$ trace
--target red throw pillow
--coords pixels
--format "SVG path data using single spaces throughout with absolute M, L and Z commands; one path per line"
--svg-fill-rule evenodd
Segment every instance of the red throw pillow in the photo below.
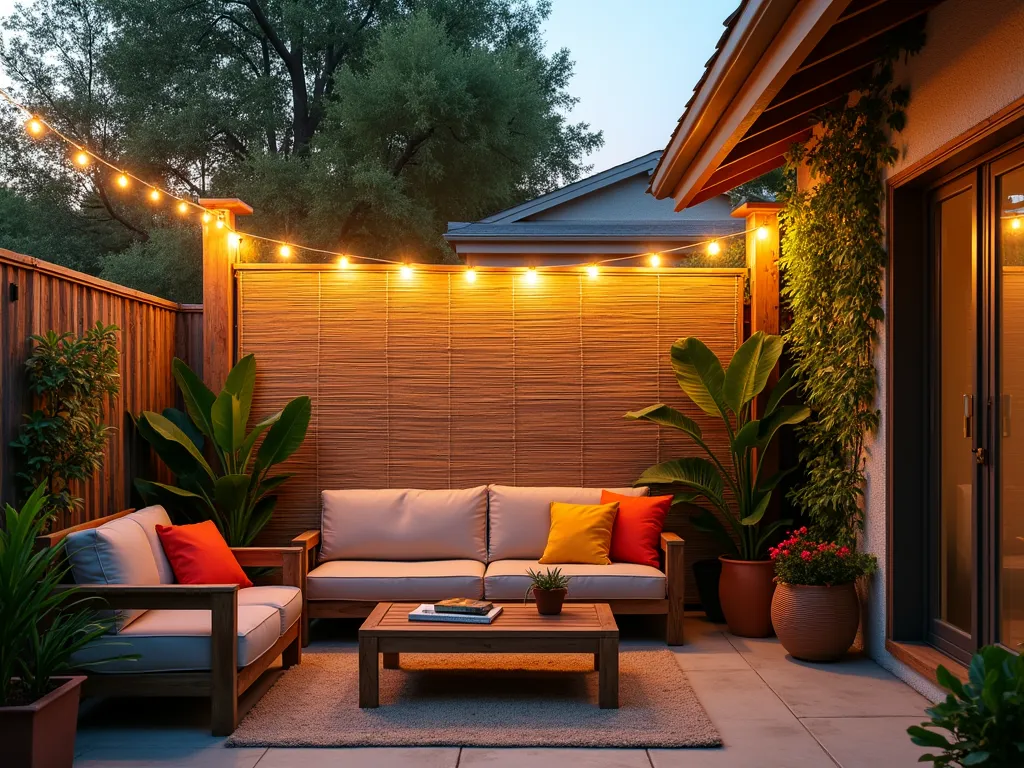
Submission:
M 614 521 L 609 556 L 612 562 L 629 563 L 659 567 L 660 536 L 673 496 L 643 496 L 635 497 L 622 495 L 606 490 L 602 490 L 601 505 L 619 501 L 619 511 Z
M 243 588 L 254 586 L 244 572 L 213 521 L 208 520 L 201 523 L 177 526 L 156 525 L 156 530 L 178 583 L 185 584 L 237 584 Z

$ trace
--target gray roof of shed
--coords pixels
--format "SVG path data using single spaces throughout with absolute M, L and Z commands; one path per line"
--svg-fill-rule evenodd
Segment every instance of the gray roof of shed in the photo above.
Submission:
M 568 221 L 552 221 L 503 223 L 491 223 L 477 222 L 471 223 L 451 222 L 445 236 L 449 241 L 468 240 L 478 240 L 483 238 L 518 239 L 586 239 L 652 240 L 691 239 L 696 237 L 729 235 L 742 231 L 745 223 L 737 219 L 722 220 L 636 221 L 621 222 L 617 221 L 588 222 Z

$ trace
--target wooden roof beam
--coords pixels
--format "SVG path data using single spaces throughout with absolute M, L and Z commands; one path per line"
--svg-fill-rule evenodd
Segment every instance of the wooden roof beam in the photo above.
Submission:
M 707 182 L 708 185 L 715 185 L 745 175 L 747 170 L 751 167 L 759 166 L 765 162 L 774 158 L 785 155 L 793 144 L 805 141 L 811 134 L 811 127 L 806 127 L 793 134 L 791 130 L 784 138 L 742 155 L 738 155 L 735 159 L 720 166 Z M 734 182 L 735 186 L 749 179 Z
M 754 123 L 746 133 L 743 139 L 750 139 L 765 131 L 799 116 L 810 115 L 841 98 L 845 98 L 851 92 L 858 89 L 863 83 L 867 68 L 865 67 L 822 85 L 782 104 L 770 106 Z
M 705 185 L 695 196 L 691 205 L 695 205 L 729 191 L 740 184 L 758 177 L 769 171 L 782 166 L 786 160 L 783 154 L 759 164 L 746 169 L 744 173 L 733 178 L 711 185 Z

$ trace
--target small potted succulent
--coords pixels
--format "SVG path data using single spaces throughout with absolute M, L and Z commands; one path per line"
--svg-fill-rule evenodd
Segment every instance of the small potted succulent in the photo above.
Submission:
M 80 687 L 86 677 L 68 674 L 73 653 L 105 634 L 110 623 L 99 619 L 75 597 L 73 589 L 59 590 L 58 586 L 67 571 L 60 546 L 36 549 L 36 538 L 44 532 L 48 517 L 44 509 L 47 497 L 45 484 L 39 486 L 20 511 L 6 505 L 4 525 L 0 529 L 0 737 L 5 765 L 58 768 L 73 764 Z
M 558 567 L 546 569 L 543 573 L 529 568 L 526 573 L 530 578 L 531 584 L 526 593 L 524 603 L 528 601 L 531 591 L 536 602 L 538 613 L 542 615 L 556 615 L 560 614 L 566 594 L 570 577 L 564 576 Z
M 873 555 L 856 552 L 832 542 L 817 541 L 808 536 L 808 529 L 804 527 L 790 533 L 788 538 L 769 550 L 775 569 L 776 589 L 772 600 L 771 617 L 776 634 L 784 647 L 795 658 L 810 661 L 836 661 L 845 654 L 855 639 L 860 619 L 860 607 L 855 584 L 859 578 L 872 574 L 877 568 L 877 560 Z

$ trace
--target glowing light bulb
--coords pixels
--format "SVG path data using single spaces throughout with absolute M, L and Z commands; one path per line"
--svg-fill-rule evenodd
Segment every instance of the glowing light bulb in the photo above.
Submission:
M 151 189 L 148 195 L 149 199 L 153 202 L 159 202 L 161 198 L 161 194 L 159 190 L 155 189 Z
M 477 278 L 477 274 L 475 269 L 470 268 L 465 271 L 465 278 L 467 282 L 471 283 L 475 282 Z
M 44 124 L 38 119 L 33 117 L 28 120 L 25 125 L 26 126 L 26 130 L 30 135 L 37 136 L 41 136 L 45 130 Z
M 75 154 L 74 160 L 77 165 L 81 167 L 85 167 L 89 165 L 90 161 L 89 154 L 83 151 L 81 151 Z
M 281 257 L 287 259 L 291 257 L 293 252 L 291 246 L 285 244 L 280 246 L 279 253 Z
M 530 284 L 535 284 L 538 278 L 538 274 L 536 268 L 530 266 L 524 276 L 525 281 Z
M 411 279 L 413 275 L 413 268 L 408 264 L 403 264 L 400 269 L 400 274 L 403 279 Z
M 768 228 L 764 226 L 759 226 L 756 231 L 757 238 L 760 240 L 764 240 L 768 238 L 769 234 Z
M 212 217 L 210 213 L 208 212 L 204 212 L 202 216 L 202 219 L 203 223 L 208 223 L 211 221 Z
M 651 267 L 658 268 L 661 264 L 662 260 L 660 254 L 655 253 L 650 255 L 648 260 Z
M 228 235 L 228 242 L 231 247 L 237 247 L 240 243 L 241 239 L 240 235 L 234 232 L 230 232 Z
M 338 267 L 342 269 L 347 269 L 350 265 L 350 259 L 346 256 L 341 256 L 338 261 Z
M 180 214 L 184 215 L 188 213 L 189 207 L 186 202 L 183 201 L 178 204 L 177 209 Z
M 713 241 L 708 244 L 707 253 L 712 256 L 715 256 L 719 254 L 721 249 L 719 244 L 717 241 Z
M 596 279 L 599 274 L 599 267 L 595 264 L 590 264 L 586 269 L 588 276 L 592 279 Z
M 1011 220 L 1011 228 L 1014 230 L 1020 230 L 1022 226 L 1022 222 L 1021 217 L 1016 217 Z
M 129 177 L 124 174 L 120 174 L 116 180 L 116 184 L 123 189 L 128 187 L 130 183 Z
M 224 227 L 224 221 L 221 219 L 217 219 L 216 223 L 215 224 L 216 228 L 221 229 Z

